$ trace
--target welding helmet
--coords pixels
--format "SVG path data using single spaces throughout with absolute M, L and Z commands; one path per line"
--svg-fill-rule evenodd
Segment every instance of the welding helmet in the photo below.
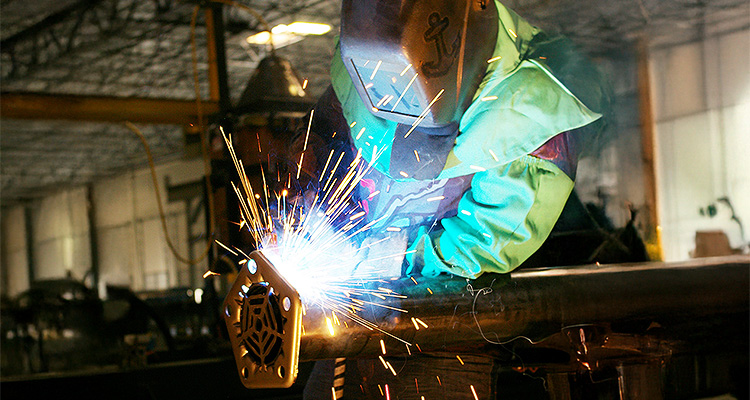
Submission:
M 444 136 L 446 126 L 457 127 L 457 123 L 470 104 L 486 70 L 486 60 L 490 58 L 495 47 L 498 27 L 498 14 L 494 0 L 343 0 L 340 45 L 344 64 L 364 104 L 378 117 L 412 126 L 417 124 L 422 128 L 437 128 L 435 134 Z

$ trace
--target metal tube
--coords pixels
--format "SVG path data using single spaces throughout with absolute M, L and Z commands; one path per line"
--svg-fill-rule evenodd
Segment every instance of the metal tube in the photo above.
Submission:
M 476 281 L 448 277 L 435 279 L 417 278 L 418 284 L 406 279 L 393 282 L 392 289 L 409 297 L 384 304 L 404 309 L 407 313 L 374 308 L 361 315 L 378 324 L 383 330 L 412 344 L 419 344 L 422 351 L 486 354 L 490 343 L 497 343 L 524 336 L 536 342 L 559 332 L 562 328 L 580 324 L 619 323 L 642 321 L 654 321 L 666 326 L 671 321 L 698 321 L 704 318 L 748 312 L 750 255 L 717 258 L 699 259 L 678 263 L 646 263 L 642 264 L 589 266 L 524 270 L 507 275 L 486 274 Z M 347 329 L 342 325 L 332 337 L 320 310 L 308 309 L 304 321 L 304 334 L 301 339 L 300 360 L 311 360 L 341 357 L 373 357 L 381 354 L 380 338 L 385 341 L 390 354 L 406 353 L 406 346 L 384 334 L 349 321 Z M 410 317 L 416 317 L 425 322 L 430 328 L 416 329 Z

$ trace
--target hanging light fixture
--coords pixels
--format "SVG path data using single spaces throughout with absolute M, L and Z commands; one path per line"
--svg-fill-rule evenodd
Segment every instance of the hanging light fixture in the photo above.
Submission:
M 285 114 L 292 116 L 301 116 L 311 107 L 312 101 L 305 91 L 302 81 L 290 62 L 274 53 L 278 44 L 287 45 L 300 40 L 306 35 L 323 35 L 331 30 L 331 25 L 296 21 L 288 25 L 282 24 L 251 36 L 246 39 L 249 44 L 270 45 L 271 49 L 270 55 L 261 60 L 256 70 L 250 78 L 235 108 L 236 114 L 263 113 Z
M 276 115 L 303 116 L 312 105 L 313 101 L 303 88 L 303 82 L 288 60 L 275 54 L 272 50 L 270 55 L 261 60 L 257 68 L 251 76 L 235 108 L 235 113 L 239 115 L 257 113 L 272 113 Z

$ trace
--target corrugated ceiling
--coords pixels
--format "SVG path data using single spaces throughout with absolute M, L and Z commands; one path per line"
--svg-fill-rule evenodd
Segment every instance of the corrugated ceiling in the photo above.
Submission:
M 5 93 L 22 92 L 144 98 L 194 99 L 190 45 L 190 22 L 194 4 L 169 0 L 36 0 L 4 0 L 0 2 L 2 48 L 0 89 Z M 144 166 L 145 158 L 138 139 L 121 124 L 108 123 L 12 120 L 3 117 L 0 121 L 0 199 L 4 205 L 39 196 L 61 188 L 87 183 L 118 172 Z M 645 36 L 653 46 L 694 40 L 724 31 L 748 28 L 750 24 L 750 2 L 742 0 L 687 1 L 683 0 L 607 0 L 594 2 L 567 0 L 516 0 L 506 4 L 542 28 L 566 34 L 591 54 L 601 56 L 613 52 L 629 51 L 637 37 Z M 262 13 L 271 25 L 299 20 L 331 23 L 335 30 L 321 37 L 310 37 L 279 50 L 279 54 L 291 60 L 303 78 L 309 79 L 309 92 L 316 97 L 329 84 L 328 70 L 338 23 L 340 0 L 254 0 L 242 2 Z M 233 99 L 237 98 L 265 50 L 246 45 L 244 38 L 262 29 L 251 14 L 225 6 L 226 48 L 230 91 Z M 152 125 L 143 128 L 158 160 L 182 157 L 184 150 L 181 126 Z M 203 78 L 201 88 L 204 99 L 208 94 L 204 20 L 200 12 L 196 32 L 198 47 L 198 68 Z

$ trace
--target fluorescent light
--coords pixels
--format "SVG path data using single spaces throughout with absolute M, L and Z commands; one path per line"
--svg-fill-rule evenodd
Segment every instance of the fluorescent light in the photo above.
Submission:
M 267 31 L 264 31 L 257 33 L 246 38 L 246 42 L 250 44 L 254 44 L 259 45 L 268 44 L 270 41 L 271 37 L 271 33 Z
M 290 32 L 287 25 L 283 24 L 279 24 L 272 28 L 271 33 L 274 34 L 290 33 L 294 33 L 295 32 Z
M 301 22 L 297 21 L 287 26 L 287 32 L 294 33 L 300 35 L 323 35 L 331 30 L 331 26 L 327 24 L 305 22 Z
M 292 41 L 286 36 L 291 36 L 322 35 L 328 32 L 332 29 L 330 25 L 326 24 L 306 22 L 297 21 L 288 25 L 284 24 L 279 24 L 272 28 L 270 33 L 267 31 L 263 31 L 250 36 L 246 40 L 248 44 L 263 45 L 268 44 L 271 39 L 271 34 L 274 34 L 274 43 Z

